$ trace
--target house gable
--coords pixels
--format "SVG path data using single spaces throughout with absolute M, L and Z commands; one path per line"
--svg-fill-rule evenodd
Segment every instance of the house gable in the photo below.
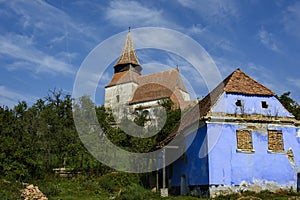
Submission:
M 261 115 L 271 117 L 286 117 L 293 118 L 294 116 L 288 112 L 275 96 L 273 92 L 247 75 L 239 69 L 237 69 L 231 74 L 210 93 L 199 103 L 200 110 L 203 116 L 208 115 L 232 114 L 245 115 Z

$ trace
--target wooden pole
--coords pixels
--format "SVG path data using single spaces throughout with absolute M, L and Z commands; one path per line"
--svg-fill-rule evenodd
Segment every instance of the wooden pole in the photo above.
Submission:
M 159 176 L 158 169 L 157 167 L 156 176 L 156 190 L 158 193 L 159 189 Z
M 163 148 L 163 156 L 162 154 L 163 160 L 162 159 L 163 163 L 163 189 L 167 188 L 166 187 L 166 171 L 165 166 L 166 168 L 165 163 L 165 148 Z

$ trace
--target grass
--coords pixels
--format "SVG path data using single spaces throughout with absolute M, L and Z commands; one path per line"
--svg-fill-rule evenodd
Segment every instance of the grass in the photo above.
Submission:
M 23 189 L 24 186 L 20 183 L 16 181 L 8 181 L 4 179 L 0 179 L 0 196 L 1 200 L 21 200 L 22 198 L 20 196 L 20 190 Z
M 70 179 L 51 177 L 46 178 L 43 180 L 35 180 L 29 183 L 37 185 L 42 192 L 47 196 L 49 200 L 76 200 L 80 199 L 89 200 L 139 200 L 143 199 L 156 200 L 202 200 L 199 198 L 187 196 L 182 196 L 162 198 L 158 193 L 154 193 L 149 190 L 141 186 L 138 176 L 133 174 L 119 173 L 111 173 L 100 177 L 92 177 L 80 176 Z M 286 200 L 292 197 L 300 197 L 300 193 L 297 193 L 289 191 L 278 191 L 277 193 L 273 193 L 266 191 L 258 193 L 250 192 L 242 192 L 244 193 L 217 197 L 216 200 L 232 200 L 240 198 L 244 200 L 251 199 L 263 199 L 282 200 Z M 24 188 L 25 186 L 18 182 L 10 182 L 0 178 L 0 200 L 21 200 L 20 194 L 20 190 Z

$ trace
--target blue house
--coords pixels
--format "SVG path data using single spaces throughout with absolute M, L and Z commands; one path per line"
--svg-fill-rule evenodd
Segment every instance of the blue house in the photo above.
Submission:
M 184 135 L 184 144 L 188 147 L 183 156 L 168 166 L 168 170 L 169 187 L 175 188 L 178 193 L 182 194 L 207 195 L 212 196 L 245 190 L 259 191 L 262 190 L 268 190 L 272 191 L 280 189 L 297 189 L 297 181 L 299 188 L 300 168 L 300 134 L 299 121 L 295 120 L 294 116 L 286 110 L 275 96 L 273 92 L 247 75 L 238 68 L 221 83 L 209 94 L 198 103 L 200 114 L 199 126 L 196 130 Z M 181 134 L 182 130 L 175 133 L 166 139 L 170 140 L 174 137 Z

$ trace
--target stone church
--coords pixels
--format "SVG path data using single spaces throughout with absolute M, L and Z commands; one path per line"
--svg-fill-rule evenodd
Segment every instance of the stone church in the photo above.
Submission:
M 145 75 L 141 75 L 143 69 L 137 57 L 130 31 L 129 29 L 123 49 L 118 60 L 114 66 L 114 73 L 112 79 L 105 87 L 105 101 L 104 105 L 106 108 L 110 108 L 115 116 L 120 119 L 124 117 L 128 113 L 133 113 L 138 107 L 149 112 L 153 112 L 152 108 L 158 107 L 158 102 L 169 98 L 173 103 L 174 108 L 184 109 L 190 102 L 190 96 L 185 87 L 181 76 L 178 67 L 173 69 L 154 73 Z

